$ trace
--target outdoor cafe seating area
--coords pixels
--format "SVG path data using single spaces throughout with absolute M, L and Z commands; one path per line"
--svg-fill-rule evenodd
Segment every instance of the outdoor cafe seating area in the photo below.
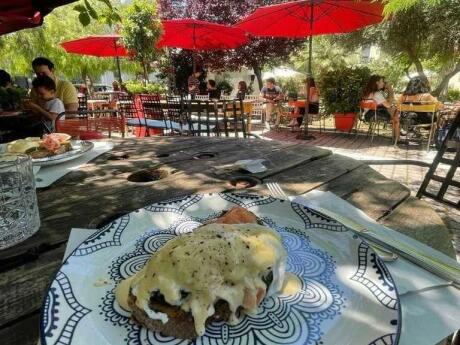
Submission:
M 315 0 L 252 2 L 199 1 L 137 0 L 128 1 L 23 0 L 0 5 L 0 343 L 12 345 L 460 345 L 460 92 L 448 83 L 460 81 L 460 73 L 427 71 L 445 60 L 421 56 L 415 63 L 401 53 L 390 54 L 384 42 L 359 42 L 359 48 L 350 48 L 358 36 L 413 25 L 405 11 L 433 18 L 424 5 L 442 9 L 442 2 Z

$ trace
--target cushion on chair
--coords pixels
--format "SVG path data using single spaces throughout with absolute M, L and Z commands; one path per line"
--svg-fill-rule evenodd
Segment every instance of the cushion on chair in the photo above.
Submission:
M 129 126 L 146 126 L 144 121 L 146 120 L 142 119 L 131 118 L 126 120 L 126 124 Z
M 159 120 L 149 119 L 147 121 L 146 119 L 147 127 L 150 128 L 158 128 L 163 129 L 168 128 L 163 120 Z M 169 122 L 167 122 L 168 126 L 169 128 Z

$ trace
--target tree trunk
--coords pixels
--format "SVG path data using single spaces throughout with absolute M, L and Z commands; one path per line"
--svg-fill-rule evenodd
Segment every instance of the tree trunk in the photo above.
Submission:
M 451 78 L 457 74 L 460 70 L 460 62 L 455 65 L 455 67 L 450 72 L 446 73 L 439 84 L 436 88 L 437 89 L 433 90 L 432 94 L 437 97 L 446 89 Z
M 144 78 L 143 82 L 144 86 L 149 82 L 149 79 L 147 69 L 147 63 L 144 61 L 142 61 L 143 73 L 143 80 Z
M 263 86 L 262 73 L 261 68 L 257 65 L 253 65 L 254 75 L 255 73 L 258 82 L 259 90 L 259 91 L 261 90 Z
M 420 77 L 425 77 L 426 79 L 426 76 L 424 72 L 423 66 L 419 58 L 410 50 L 409 49 L 408 54 L 409 58 L 411 62 L 415 65 L 417 71 Z

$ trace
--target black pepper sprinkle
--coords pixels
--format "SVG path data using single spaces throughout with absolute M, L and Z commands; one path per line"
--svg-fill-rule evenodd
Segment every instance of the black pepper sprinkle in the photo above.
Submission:
M 190 256 L 190 253 L 189 252 L 185 252 L 186 255 Z
M 250 249 L 250 246 L 248 245 L 245 246 L 247 247 L 245 248 Z
M 215 236 L 218 238 L 222 238 L 223 237 L 219 234 Z
M 198 252 L 202 253 L 203 251 L 203 249 L 202 249 Z
M 200 241 L 200 244 L 204 244 L 204 241 Z

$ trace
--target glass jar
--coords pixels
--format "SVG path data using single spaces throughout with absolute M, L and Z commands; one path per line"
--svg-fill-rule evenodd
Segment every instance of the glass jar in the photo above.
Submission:
M 0 250 L 10 247 L 26 239 L 36 233 L 40 226 L 40 221 L 35 186 L 35 181 L 33 172 L 31 159 L 28 155 L 14 154 L 0 154 Z

